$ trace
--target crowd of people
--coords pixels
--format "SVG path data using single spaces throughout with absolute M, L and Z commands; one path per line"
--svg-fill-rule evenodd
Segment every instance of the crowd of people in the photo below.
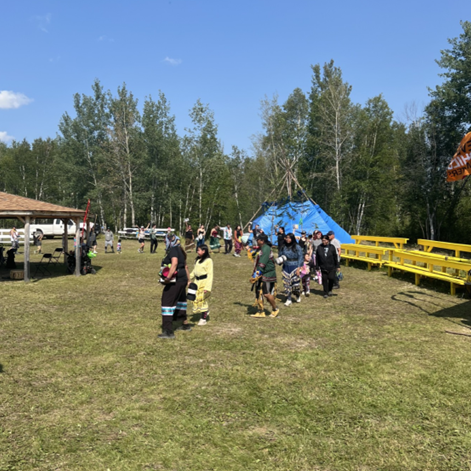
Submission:
M 201 224 L 194 234 L 191 223 L 187 220 L 184 235 L 184 245 L 172 229 L 169 227 L 164 238 L 165 246 L 165 256 L 161 262 L 160 281 L 164 287 L 161 300 L 162 332 L 158 337 L 164 339 L 175 338 L 173 322 L 181 322 L 179 330 L 188 331 L 192 330 L 187 314 L 188 300 L 192 301 L 193 314 L 199 317 L 198 326 L 205 326 L 209 320 L 209 308 L 214 274 L 211 253 L 221 253 L 221 238 L 224 242 L 224 254 L 232 254 L 240 258 L 242 250 L 247 249 L 250 258 L 253 262 L 251 281 L 255 291 L 257 311 L 252 317 L 277 317 L 280 311 L 277 305 L 277 274 L 276 265 L 280 265 L 285 307 L 289 307 L 293 302 L 300 303 L 303 297 L 310 297 L 312 280 L 322 285 L 324 298 L 332 297 L 334 289 L 339 288 L 339 279 L 341 247 L 332 230 L 324 234 L 317 230 L 308 235 L 303 229 L 298 237 L 292 232 L 287 233 L 283 227 L 276 227 L 276 240 L 278 251 L 276 258 L 269 238 L 258 225 L 249 225 L 248 231 L 252 236 L 250 242 L 244 238 L 242 227 L 238 224 L 234 231 L 229 223 L 221 229 L 217 224 L 210 230 L 209 247 L 206 243 L 206 228 Z M 138 230 L 139 253 L 144 253 L 147 233 L 150 240 L 150 253 L 156 253 L 158 245 L 156 224 L 141 226 Z M 105 254 L 109 250 L 114 254 L 114 234 L 109 228 L 104 232 Z M 95 254 L 97 247 L 96 233 L 92 230 L 89 236 L 88 245 Z M 194 268 L 190 274 L 187 261 L 188 255 L 193 249 L 196 253 Z M 18 247 L 18 233 L 14 227 L 10 233 L 13 250 Z M 35 237 L 36 249 L 41 250 L 41 237 Z M 272 310 L 268 316 L 265 312 L 265 300 Z M 121 239 L 118 239 L 117 252 L 121 254 Z
M 340 243 L 331 230 L 326 235 L 317 230 L 308 236 L 304 230 L 299 237 L 292 232 L 288 233 L 281 227 L 277 229 L 278 255 L 276 259 L 269 238 L 257 224 L 250 232 L 253 236 L 250 254 L 254 262 L 251 280 L 255 289 L 257 312 L 251 317 L 277 317 L 280 311 L 277 305 L 277 277 L 276 264 L 281 265 L 284 295 L 284 305 L 288 307 L 294 302 L 300 303 L 303 296 L 310 297 L 310 284 L 312 279 L 323 285 L 323 295 L 325 299 L 333 295 L 333 289 L 339 288 L 340 256 Z M 191 331 L 187 313 L 187 301 L 192 300 L 193 314 L 199 316 L 198 326 L 206 325 L 209 320 L 209 303 L 213 281 L 213 263 L 210 253 L 219 252 L 221 248 L 220 239 L 224 240 L 226 254 L 231 253 L 233 240 L 235 248 L 234 256 L 239 256 L 244 247 L 242 229 L 239 225 L 233 232 L 229 224 L 223 228 L 221 238 L 220 227 L 216 225 L 210 232 L 210 246 L 205 245 L 205 230 L 201 225 L 197 231 L 196 250 L 197 254 L 193 271 L 189 273 L 187 261 L 188 251 L 194 247 L 195 243 L 191 229 L 191 225 L 187 224 L 184 248 L 175 232 L 169 230 L 165 238 L 166 256 L 162 262 L 161 282 L 164 286 L 162 297 L 162 332 L 158 337 L 165 339 L 175 338 L 173 322 L 182 321 L 178 330 Z M 265 300 L 271 307 L 271 312 L 268 316 L 265 312 Z

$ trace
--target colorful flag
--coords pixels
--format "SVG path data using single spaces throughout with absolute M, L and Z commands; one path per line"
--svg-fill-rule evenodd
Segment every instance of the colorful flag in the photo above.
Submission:
M 465 178 L 471 174 L 471 132 L 463 137 L 457 150 L 447 169 L 447 181 L 450 182 L 461 180 Z

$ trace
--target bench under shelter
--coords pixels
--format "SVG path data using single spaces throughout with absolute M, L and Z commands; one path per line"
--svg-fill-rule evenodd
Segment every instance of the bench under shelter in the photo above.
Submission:
M 25 240 L 24 249 L 24 281 L 29 282 L 31 278 L 30 259 L 30 244 L 25 241 L 30 241 L 30 228 L 31 220 L 36 219 L 63 219 L 66 234 L 64 251 L 68 252 L 67 223 L 69 219 L 75 222 L 76 228 L 75 240 L 80 241 L 80 221 L 85 217 L 85 211 L 73 208 L 66 207 L 3 192 L 0 192 L 0 219 L 17 219 L 24 223 L 24 236 Z M 76 244 L 75 251 L 76 264 L 75 275 L 80 277 L 80 244 Z

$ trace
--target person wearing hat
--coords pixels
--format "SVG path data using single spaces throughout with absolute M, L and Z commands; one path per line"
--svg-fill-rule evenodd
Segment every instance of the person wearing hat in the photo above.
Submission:
M 339 240 L 335 238 L 335 233 L 332 231 L 330 231 L 326 234 L 329 238 L 330 242 L 335 248 L 337 252 L 338 257 L 338 261 L 340 262 L 341 256 L 341 245 Z M 340 287 L 339 282 L 337 278 L 335 278 L 333 289 L 339 289 Z
M 324 290 L 324 299 L 332 295 L 332 291 L 336 276 L 336 271 L 340 270 L 340 266 L 336 248 L 330 243 L 330 238 L 327 234 L 322 237 L 322 244 L 317 248 L 316 257 L 317 269 L 320 269 L 322 273 L 322 282 Z

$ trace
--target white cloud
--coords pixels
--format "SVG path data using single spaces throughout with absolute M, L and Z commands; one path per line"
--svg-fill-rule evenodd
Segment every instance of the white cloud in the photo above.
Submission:
M 8 133 L 4 131 L 0 131 L 0 142 L 8 143 L 10 141 L 14 139 L 14 137 L 7 134 Z
M 99 41 L 114 42 L 114 39 L 106 36 L 107 35 L 103 35 L 99 37 L 98 40 Z
M 168 63 L 173 66 L 181 65 L 182 61 L 181 59 L 176 59 L 170 58 L 167 56 L 163 61 Z
M 21 93 L 16 93 L 12 91 L 2 90 L 0 92 L 0 109 L 7 109 L 18 108 L 21 106 L 26 105 L 32 102 L 33 100 L 29 98 L 25 95 Z
M 49 25 L 51 22 L 51 15 L 52 14 L 48 13 L 45 15 L 40 16 L 40 15 L 33 17 L 33 21 L 35 21 L 38 27 L 42 32 L 46 33 L 50 32 L 48 30 Z

